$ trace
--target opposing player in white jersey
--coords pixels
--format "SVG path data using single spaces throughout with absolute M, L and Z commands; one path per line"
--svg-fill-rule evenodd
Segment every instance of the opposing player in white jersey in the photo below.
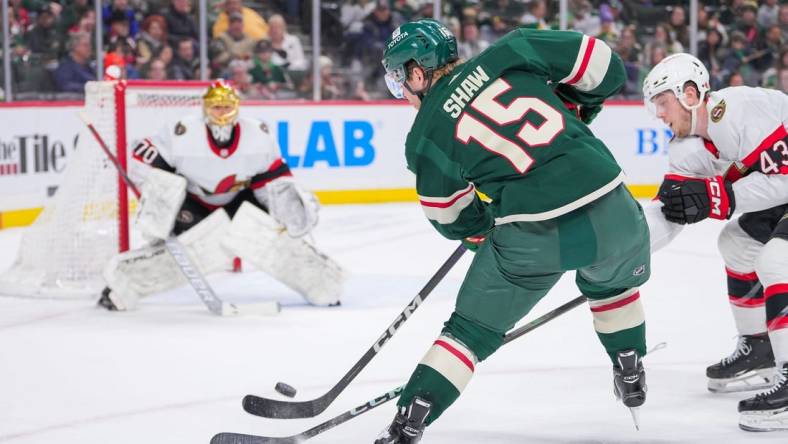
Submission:
M 648 107 L 671 128 L 675 136 L 669 147 L 671 170 L 659 190 L 662 212 L 667 222 L 650 217 L 652 236 L 665 242 L 675 234 L 677 225 L 695 223 L 707 218 L 730 219 L 735 213 L 742 216 L 727 223 L 720 235 L 718 245 L 726 266 L 729 299 L 740 338 L 734 354 L 707 368 L 710 391 L 727 392 L 772 387 L 767 391 L 739 403 L 740 427 L 746 430 L 788 430 L 788 213 L 788 96 L 779 91 L 746 87 L 732 87 L 709 92 L 709 75 L 702 63 L 689 54 L 677 54 L 665 59 L 652 69 L 644 81 L 644 98 Z
M 232 269 L 234 258 L 240 258 L 291 287 L 315 305 L 338 305 L 344 274 L 339 266 L 302 239 L 315 226 L 319 207 L 315 196 L 297 185 L 266 125 L 258 121 L 239 116 L 240 99 L 235 90 L 222 81 L 212 83 L 204 97 L 204 115 L 196 115 L 165 124 L 157 135 L 143 140 L 133 150 L 133 158 L 138 167 L 136 176 L 142 177 L 141 200 L 135 226 L 153 243 L 145 247 L 120 254 L 107 265 L 103 274 L 108 284 L 98 304 L 112 310 L 127 310 L 135 307 L 140 297 L 166 290 L 186 282 L 160 240 L 172 234 L 178 235 L 196 265 L 205 274 Z

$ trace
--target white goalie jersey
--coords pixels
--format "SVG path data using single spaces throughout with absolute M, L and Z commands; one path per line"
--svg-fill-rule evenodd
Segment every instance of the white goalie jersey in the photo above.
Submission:
M 239 118 L 228 146 L 220 147 L 215 144 L 203 119 L 199 116 L 185 118 L 164 126 L 155 136 L 143 140 L 133 149 L 133 159 L 147 165 L 175 173 L 187 179 L 187 192 L 193 197 L 210 206 L 219 207 L 231 202 L 242 189 L 249 188 L 255 191 L 261 189 L 272 181 L 292 175 L 288 166 L 281 158 L 279 147 L 270 134 L 266 125 L 251 119 Z M 256 192 L 255 196 L 263 203 L 266 199 L 266 195 Z

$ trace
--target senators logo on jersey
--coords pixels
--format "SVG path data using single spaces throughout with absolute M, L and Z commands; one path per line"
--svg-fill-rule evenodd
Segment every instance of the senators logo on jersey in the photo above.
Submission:
M 720 103 L 713 107 L 710 113 L 710 117 L 713 123 L 718 123 L 722 119 L 725 113 L 726 109 L 726 103 L 724 99 Z

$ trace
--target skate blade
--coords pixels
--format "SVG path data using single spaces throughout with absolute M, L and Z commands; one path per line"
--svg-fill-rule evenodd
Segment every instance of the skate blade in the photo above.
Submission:
M 748 372 L 735 378 L 723 379 L 709 379 L 707 387 L 710 392 L 715 393 L 732 393 L 767 389 L 772 387 L 775 381 L 777 373 L 775 368 L 763 369 Z
M 639 432 L 640 422 L 640 407 L 630 407 L 629 409 L 632 416 L 632 419 L 635 427 Z
M 778 409 L 765 411 L 748 412 L 740 414 L 739 428 L 746 431 L 755 432 L 788 431 L 788 407 Z

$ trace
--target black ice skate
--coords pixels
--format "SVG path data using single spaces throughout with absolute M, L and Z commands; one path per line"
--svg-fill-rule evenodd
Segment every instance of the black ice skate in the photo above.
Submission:
M 118 310 L 116 306 L 110 298 L 109 295 L 111 291 L 109 287 L 105 287 L 102 292 L 100 298 L 97 303 L 97 305 L 106 309 L 110 311 L 116 311 Z
M 618 363 L 614 365 L 614 393 L 617 399 L 621 400 L 625 406 L 629 407 L 636 427 L 639 431 L 639 407 L 645 402 L 647 389 L 645 377 L 645 372 L 640 358 L 635 350 L 627 350 L 618 352 L 616 359 Z
M 717 393 L 725 393 L 765 389 L 773 385 L 775 377 L 774 357 L 768 335 L 740 335 L 736 350 L 729 356 L 724 358 L 718 363 L 708 367 L 706 373 L 708 378 L 708 390 Z
M 414 397 L 410 405 L 406 407 L 401 407 L 401 411 L 396 415 L 391 425 L 379 435 L 373 444 L 415 444 L 419 442 L 426 426 L 425 421 L 430 411 L 431 407 L 430 403 L 418 397 Z
M 779 430 L 788 431 L 788 363 L 784 363 L 776 375 L 775 385 L 769 390 L 751 398 L 740 401 L 737 409 L 741 413 L 739 425 L 741 429 L 748 431 L 775 431 Z

